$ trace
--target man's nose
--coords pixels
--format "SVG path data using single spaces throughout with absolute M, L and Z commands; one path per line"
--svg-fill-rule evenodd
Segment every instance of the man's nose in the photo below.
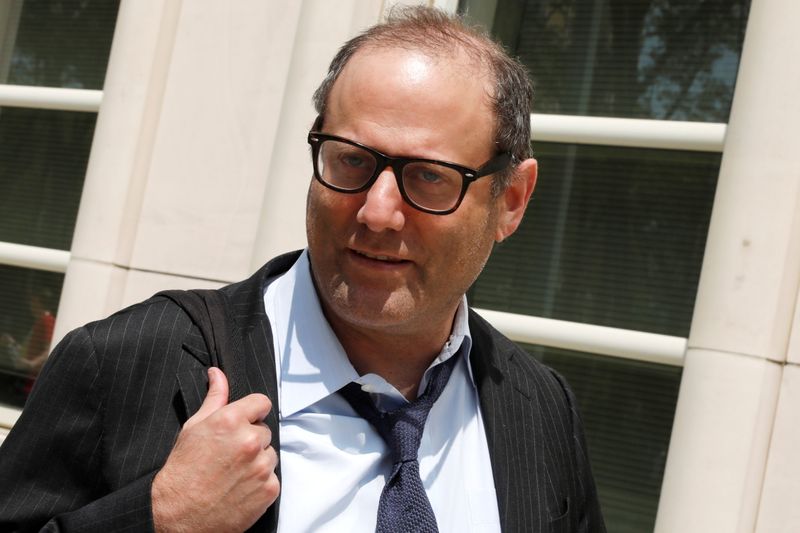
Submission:
M 392 169 L 387 166 L 381 173 L 367 192 L 364 202 L 357 214 L 357 221 L 366 225 L 372 232 L 381 232 L 385 230 L 401 231 L 405 222 L 405 216 L 403 208 L 404 202 Z

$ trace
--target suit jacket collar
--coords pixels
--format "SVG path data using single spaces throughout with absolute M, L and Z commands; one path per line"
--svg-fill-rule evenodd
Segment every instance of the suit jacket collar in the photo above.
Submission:
M 302 251 L 295 251 L 278 256 L 264 265 L 247 279 L 221 288 L 228 296 L 236 323 L 242 335 L 247 335 L 257 328 L 269 328 L 263 304 L 263 291 L 268 282 L 284 273 L 292 266 Z M 188 352 L 204 366 L 209 366 L 210 360 L 205 344 L 201 336 L 191 336 L 185 340 L 184 345 Z
M 240 328 L 245 332 L 261 325 L 266 318 L 263 302 L 263 290 L 270 281 L 284 273 L 296 262 L 302 252 L 298 250 L 281 255 L 273 259 L 264 265 L 249 278 L 241 282 L 230 285 L 221 290 L 227 292 L 233 305 L 235 317 Z

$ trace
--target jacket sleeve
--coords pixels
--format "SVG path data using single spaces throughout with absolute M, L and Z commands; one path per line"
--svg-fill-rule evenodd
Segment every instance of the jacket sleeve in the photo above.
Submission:
M 106 393 L 102 382 L 98 357 L 90 334 L 85 327 L 69 333 L 56 347 L 36 382 L 22 414 L 0 449 L 0 531 L 71 531 L 78 532 L 123 531 L 153 531 L 150 489 L 155 471 L 111 492 L 103 470 Z

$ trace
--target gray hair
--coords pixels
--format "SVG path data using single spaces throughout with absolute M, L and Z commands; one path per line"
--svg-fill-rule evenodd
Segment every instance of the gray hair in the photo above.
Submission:
M 533 98 L 533 89 L 526 68 L 516 59 L 509 56 L 501 45 L 492 40 L 482 29 L 468 25 L 461 16 L 448 14 L 438 9 L 422 6 L 399 6 L 392 9 L 386 21 L 371 27 L 345 43 L 332 60 L 327 74 L 313 96 L 314 105 L 318 114 L 323 118 L 331 90 L 346 64 L 357 51 L 365 47 L 387 48 L 396 47 L 422 51 L 444 57 L 456 49 L 466 52 L 470 58 L 492 74 L 494 85 L 491 101 L 495 116 L 495 141 L 501 151 L 509 152 L 512 156 L 512 166 L 494 177 L 492 190 L 496 194 L 504 191 L 511 181 L 517 164 L 530 157 L 530 116 Z

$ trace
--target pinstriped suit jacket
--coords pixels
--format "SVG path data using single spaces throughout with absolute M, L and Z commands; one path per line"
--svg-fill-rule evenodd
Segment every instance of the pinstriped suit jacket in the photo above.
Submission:
M 153 477 L 166 460 L 183 422 L 197 410 L 205 397 L 209 359 L 201 334 L 184 313 L 170 301 L 158 296 L 73 331 L 57 346 L 41 374 L 21 416 L 0 450 L 0 531 L 152 531 L 150 489 Z M 605 531 L 574 399 L 564 380 L 524 352 L 472 312 L 469 322 L 473 339 L 471 358 L 485 422 L 503 531 L 536 532 Z M 294 253 L 275 258 L 248 280 L 223 288 L 230 298 L 243 344 L 246 388 L 277 400 L 271 330 L 263 308 L 262 291 L 268 280 L 287 270 L 298 256 Z M 273 505 L 249 531 L 276 531 L 278 505 Z M 273 445 L 279 450 L 279 432 L 274 407 L 267 420 L 273 434 Z

